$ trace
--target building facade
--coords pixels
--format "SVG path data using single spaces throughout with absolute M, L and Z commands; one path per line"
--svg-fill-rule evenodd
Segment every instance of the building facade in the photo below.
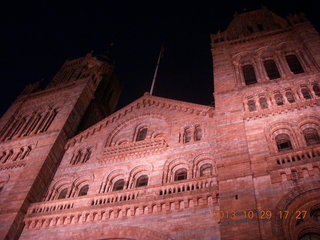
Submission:
M 319 34 L 303 15 L 294 15 L 284 19 L 263 8 L 259 10 L 235 15 L 227 29 L 211 36 L 213 63 L 215 107 L 206 106 L 152 96 L 147 93 L 132 103 L 91 126 L 95 118 L 85 127 L 77 129 L 96 91 L 98 82 L 92 78 L 68 82 L 64 86 L 57 77 L 51 82 L 55 87 L 19 98 L 2 118 L 1 146 L 1 205 L 0 232 L 3 239 L 64 239 L 272 239 L 303 240 L 320 239 L 320 112 L 320 41 Z M 47 121 L 34 120 L 36 124 L 27 124 L 28 120 L 23 118 L 38 104 L 50 107 Z M 99 61 L 87 55 L 89 60 L 99 65 Z M 53 102 L 47 102 L 53 99 L 51 94 L 57 94 Z

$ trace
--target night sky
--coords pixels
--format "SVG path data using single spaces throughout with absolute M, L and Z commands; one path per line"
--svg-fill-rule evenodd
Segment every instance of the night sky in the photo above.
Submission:
M 210 49 L 210 34 L 225 29 L 235 13 L 259 8 L 262 4 L 282 17 L 290 13 L 304 12 L 309 20 L 315 25 L 319 32 L 320 22 L 316 1 L 283 1 L 277 0 L 253 1 L 213 1 L 209 4 L 205 4 L 198 1 L 176 3 L 161 1 L 151 1 L 147 4 L 136 1 L 69 1 L 44 1 L 20 3 L 12 1 L 10 6 L 1 6 L 0 22 L 1 30 L 0 46 L 1 50 L 0 78 L 1 82 L 0 117 L 27 84 L 41 80 L 48 83 L 66 60 L 83 56 L 92 50 L 97 54 L 104 52 L 110 43 L 114 43 L 114 56 L 118 79 L 123 87 L 122 94 L 118 109 L 138 98 L 150 89 L 152 79 L 161 44 L 164 43 L 165 52 L 160 64 L 158 77 L 153 95 L 207 105 L 211 105 L 213 85 L 212 64 Z

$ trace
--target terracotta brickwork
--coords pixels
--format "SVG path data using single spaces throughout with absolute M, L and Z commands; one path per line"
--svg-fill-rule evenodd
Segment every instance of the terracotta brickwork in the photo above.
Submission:
M 232 239 L 268 239 L 291 240 L 320 239 L 320 116 L 319 112 L 320 98 L 320 36 L 303 15 L 294 15 L 284 19 L 264 8 L 259 10 L 236 15 L 226 30 L 211 36 L 214 71 L 215 107 L 206 106 L 151 96 L 147 93 L 132 103 L 73 136 L 75 129 L 96 89 L 93 81 L 83 79 L 64 82 L 61 74 L 54 78 L 51 88 L 24 98 L 18 98 L 2 119 L 0 169 L 3 173 L 0 178 L 1 234 L 9 239 L 20 233 L 13 228 L 19 223 L 24 223 L 20 239 Z M 18 125 L 27 123 L 29 108 L 41 104 L 34 116 L 48 111 L 46 106 L 50 106 L 50 112 L 57 112 L 47 129 L 38 123 L 23 130 L 14 130 Z M 54 93 L 60 94 L 52 103 L 48 101 Z
M 46 89 L 37 89 L 37 84 L 26 87 L 21 96 L 18 97 L 1 119 L 0 124 L 0 187 L 1 191 L 0 200 L 0 239 L 14 239 L 19 236 L 24 226 L 23 219 L 30 203 L 41 201 L 43 195 L 54 175 L 64 153 L 64 148 L 68 139 L 74 135 L 81 119 L 101 81 L 107 81 L 102 76 L 107 73 L 113 71 L 111 65 L 97 60 L 89 53 L 86 57 L 66 62 L 58 74 Z M 81 66 L 81 70 L 74 70 Z

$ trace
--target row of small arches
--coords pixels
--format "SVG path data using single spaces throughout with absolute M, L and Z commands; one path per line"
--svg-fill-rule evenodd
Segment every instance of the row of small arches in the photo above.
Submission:
M 262 62 L 266 73 L 268 77 L 271 81 L 273 79 L 281 78 L 281 76 L 278 68 L 277 65 L 273 59 L 268 59 Z M 291 55 L 286 55 L 285 58 L 287 64 L 290 70 L 293 74 L 297 74 L 305 72 L 297 56 L 293 54 L 289 54 Z M 244 80 L 246 85 L 257 83 L 257 79 L 255 71 L 254 65 L 250 64 L 247 64 L 242 66 L 242 72 Z
M 302 95 L 304 99 L 309 100 L 307 99 L 312 99 L 312 94 L 310 90 L 307 86 L 302 86 L 300 90 Z M 285 104 L 285 100 L 283 96 L 280 92 L 276 92 L 274 95 L 274 100 L 276 104 L 276 105 L 280 106 Z M 296 102 L 297 97 L 295 97 L 293 92 L 291 90 L 287 90 L 284 95 L 285 95 L 286 100 L 288 103 L 292 103 Z M 263 96 L 259 98 L 259 104 L 261 109 L 265 109 L 269 108 L 268 102 L 267 98 Z M 248 103 L 248 109 L 250 112 L 257 111 L 256 102 L 254 99 L 249 99 L 247 105 Z M 314 96 L 320 97 L 320 88 L 318 84 L 314 83 L 312 86 L 312 88 Z
M 23 160 L 27 158 L 32 150 L 32 147 L 30 146 L 24 146 L 26 147 L 22 147 L 19 149 L 12 149 L 4 151 L 1 153 L 0 154 L 0 163 L 4 164 L 10 162 L 14 162 L 18 160 Z
M 0 140 L 4 141 L 13 139 L 27 136 L 44 132 L 48 130 L 50 126 L 57 114 L 57 109 L 51 109 L 44 112 L 35 112 L 29 115 L 16 117 L 14 116 L 10 119 L 2 131 L 0 136 Z

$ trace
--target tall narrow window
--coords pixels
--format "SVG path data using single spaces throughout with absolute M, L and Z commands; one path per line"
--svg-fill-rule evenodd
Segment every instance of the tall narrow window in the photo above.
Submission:
M 292 73 L 293 72 L 295 74 L 303 73 L 304 71 L 296 55 L 288 55 L 285 57 L 289 67 Z
M 200 171 L 200 176 L 211 176 L 212 172 L 212 165 L 210 164 L 203 164 L 205 165 L 201 166 Z
M 147 186 L 148 184 L 148 177 L 147 175 L 143 175 L 139 177 L 136 182 L 136 187 L 140 187 Z
M 123 190 L 124 186 L 124 179 L 120 179 L 118 180 L 114 183 L 113 190 L 114 191 L 116 191 Z
M 295 99 L 292 92 L 291 91 L 287 91 L 285 94 L 286 97 L 288 102 L 291 103 L 295 102 Z
M 2 192 L 3 188 L 3 186 L 0 186 L 0 194 Z
M 318 133 L 316 129 L 314 128 L 308 128 L 304 130 L 303 129 L 303 134 L 306 142 L 308 146 L 315 145 L 320 143 L 320 138 Z
M 312 99 L 311 94 L 308 88 L 305 87 L 301 89 L 301 92 L 304 98 L 307 99 L 311 99 L 311 97 Z
M 9 159 L 10 161 L 10 159 L 14 153 L 13 150 L 10 150 L 8 154 L 6 154 L 6 156 L 4 158 L 3 163 L 6 163 Z
M 252 84 L 257 83 L 255 72 L 253 65 L 247 64 L 249 65 L 244 65 L 242 68 L 244 80 L 245 80 L 245 84 L 248 85 Z
M 85 185 L 83 186 L 82 186 L 79 192 L 78 196 L 83 196 L 87 195 L 87 193 L 89 189 L 89 185 Z
M 174 178 L 174 181 L 178 181 L 182 180 L 187 179 L 187 169 L 183 168 L 179 169 L 175 172 Z
M 284 100 L 282 95 L 280 93 L 276 93 L 278 94 L 275 94 L 274 98 L 275 97 L 276 104 L 279 105 L 283 105 L 284 104 Z
M 192 135 L 192 131 L 191 131 L 190 127 L 188 127 L 184 129 L 183 142 L 186 143 L 190 142 L 191 140 Z
M 320 97 L 320 88 L 318 84 L 316 83 L 314 84 L 313 85 L 313 90 L 316 96 Z
M 145 127 L 139 129 L 137 134 L 136 141 L 141 141 L 145 139 L 147 135 L 147 130 L 149 130 Z
M 91 154 L 91 149 L 87 149 L 83 159 L 82 163 L 86 163 L 90 158 Z
M 201 140 L 202 136 L 202 130 L 200 126 L 201 125 L 196 125 L 198 126 L 195 126 L 194 138 L 196 142 L 197 141 Z
M 267 99 L 265 97 L 261 97 L 259 100 L 260 105 L 261 109 L 267 109 L 268 107 Z
M 250 112 L 256 111 L 256 107 L 255 102 L 254 100 L 249 100 L 248 103 L 248 107 Z
M 59 194 L 58 199 L 62 199 L 66 198 L 68 190 L 69 189 L 65 188 L 62 190 L 61 191 Z
M 277 146 L 279 152 L 284 151 L 286 151 L 292 149 L 292 147 L 289 135 L 285 134 L 280 134 L 276 136 L 275 139 Z
M 265 61 L 264 62 L 264 66 L 266 70 L 267 74 L 270 80 L 271 79 L 275 79 L 280 78 L 280 74 L 277 67 L 276 63 L 272 60 L 267 60 Z

